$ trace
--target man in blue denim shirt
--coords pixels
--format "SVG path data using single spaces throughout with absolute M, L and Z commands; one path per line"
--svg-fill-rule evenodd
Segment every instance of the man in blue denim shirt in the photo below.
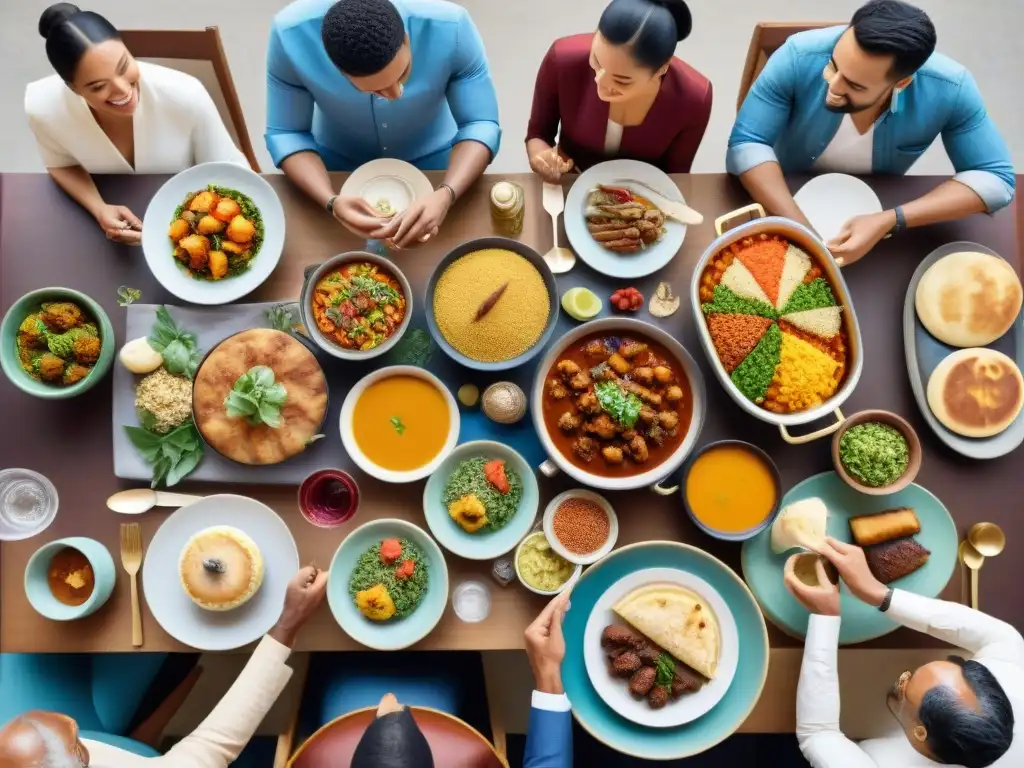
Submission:
M 1000 209 L 1014 198 L 1015 178 L 1007 148 L 985 108 L 973 78 L 964 67 L 934 51 L 937 33 L 926 13 L 899 0 L 872 0 L 856 12 L 850 25 L 794 34 L 771 58 L 745 98 L 729 140 L 727 169 L 739 178 L 753 198 L 772 213 L 808 223 L 788 189 L 783 173 L 826 172 L 903 174 L 940 134 L 957 175 L 922 197 L 881 213 L 852 218 L 828 245 L 839 262 L 848 264 L 864 256 L 888 233 Z
M 500 132 L 496 97 L 482 41 L 465 8 L 439 0 L 298 0 L 278 13 L 272 24 L 268 49 L 266 145 L 275 163 L 300 188 L 357 235 L 394 242 L 400 248 L 426 239 L 436 232 L 454 201 L 480 176 L 499 148 Z M 416 201 L 400 215 L 384 223 L 364 200 L 336 195 L 327 171 L 349 171 L 380 156 L 403 159 L 425 170 L 447 170 L 444 180 L 430 197 Z

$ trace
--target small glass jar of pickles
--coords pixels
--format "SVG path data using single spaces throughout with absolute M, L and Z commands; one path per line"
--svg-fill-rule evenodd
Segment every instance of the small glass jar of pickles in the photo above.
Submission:
M 490 192 L 491 212 L 492 220 L 497 231 L 501 234 L 512 237 L 520 235 L 523 229 L 525 210 L 525 196 L 523 188 L 518 184 L 507 181 L 499 181 L 493 185 Z

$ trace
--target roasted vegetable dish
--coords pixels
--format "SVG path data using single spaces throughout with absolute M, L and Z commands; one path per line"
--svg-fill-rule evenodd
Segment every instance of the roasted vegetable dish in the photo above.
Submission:
M 605 248 L 619 254 L 630 254 L 635 253 L 657 242 L 664 233 L 665 217 L 662 211 L 648 200 L 625 187 L 602 185 L 589 192 L 585 214 L 588 230 L 593 238 Z
M 235 190 L 210 184 L 206 189 L 190 193 L 176 210 L 168 231 L 168 235 L 174 247 L 173 254 L 187 269 L 193 278 L 205 280 L 217 280 L 244 272 L 258 253 L 264 237 L 264 227 L 260 211 L 249 197 Z
M 367 262 L 355 262 L 342 265 L 319 280 L 313 293 L 312 308 L 316 324 L 321 333 L 336 344 L 347 350 L 367 350 L 375 348 L 392 336 L 400 326 L 405 317 L 407 302 L 401 285 L 395 277 L 377 265 Z
M 618 477 L 637 475 L 656 467 L 670 457 L 686 435 L 692 416 L 693 401 L 689 383 L 681 366 L 662 345 L 638 335 L 615 337 L 598 334 L 581 339 L 565 350 L 547 374 L 543 399 L 544 420 L 550 437 L 560 452 L 576 466 L 599 476 Z
M 99 357 L 102 343 L 97 326 L 76 303 L 66 301 L 42 303 L 38 310 L 30 313 L 23 321 L 18 329 L 16 341 L 19 362 L 28 375 L 37 380 L 58 386 L 68 386 L 80 382 L 91 372 Z

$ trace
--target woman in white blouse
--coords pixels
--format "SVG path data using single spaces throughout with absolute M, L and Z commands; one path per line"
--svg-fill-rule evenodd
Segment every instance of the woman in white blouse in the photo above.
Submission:
M 196 78 L 177 71 L 135 60 L 120 38 L 119 31 L 102 16 L 67 3 L 57 3 L 42 13 L 38 30 L 46 40 L 46 53 L 57 74 L 27 85 L 24 106 L 47 171 L 66 192 L 92 214 L 109 239 L 134 245 L 141 242 L 142 221 L 127 207 L 105 202 L 90 175 L 109 173 L 175 173 L 201 162 L 228 161 L 248 166 L 245 156 L 233 143 L 208 92 Z

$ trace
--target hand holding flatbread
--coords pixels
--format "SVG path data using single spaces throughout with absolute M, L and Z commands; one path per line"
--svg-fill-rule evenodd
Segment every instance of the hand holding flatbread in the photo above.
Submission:
M 819 550 L 825 539 L 828 510 L 821 498 L 813 497 L 797 501 L 783 508 L 772 524 L 771 533 L 771 548 L 776 555 L 795 548 L 800 548 L 815 552 Z

